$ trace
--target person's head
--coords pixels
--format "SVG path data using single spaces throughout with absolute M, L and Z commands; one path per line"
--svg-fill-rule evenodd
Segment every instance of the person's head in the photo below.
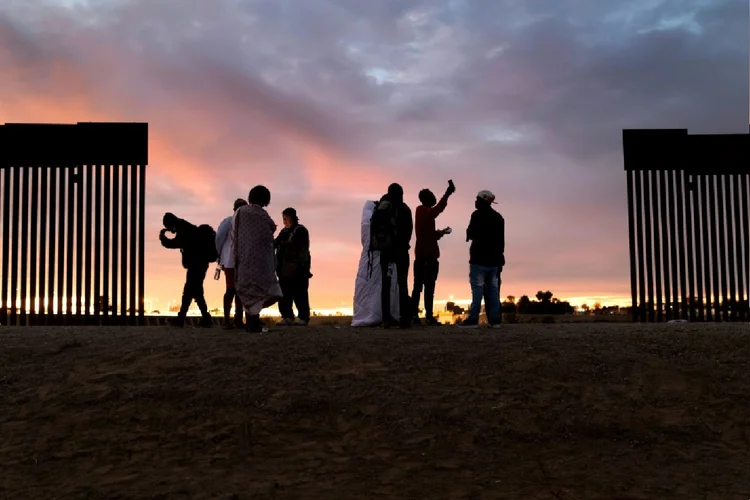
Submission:
M 163 217 L 163 224 L 164 228 L 174 233 L 176 230 L 178 219 L 173 213 L 166 213 Z
M 265 186 L 259 185 L 251 189 L 249 193 L 248 200 L 249 204 L 254 204 L 262 207 L 266 207 L 270 204 L 271 198 L 271 193 Z
M 495 195 L 491 192 L 487 190 L 483 190 L 478 193 L 476 198 L 475 205 L 476 209 L 489 208 L 492 204 L 496 204 L 495 199 Z
M 422 189 L 419 193 L 418 197 L 421 203 L 426 206 L 431 207 L 435 206 L 437 204 L 437 200 L 434 194 L 431 190 L 427 189 Z
M 282 213 L 283 219 L 283 223 L 286 228 L 290 228 L 297 224 L 299 219 L 298 220 L 297 214 L 295 209 L 291 207 L 285 209 Z
M 392 183 L 388 188 L 387 194 L 391 201 L 396 202 L 403 202 L 404 191 L 401 185 L 397 183 Z
M 239 198 L 235 200 L 233 206 L 233 211 L 235 211 L 239 208 L 248 204 L 248 202 L 246 200 Z

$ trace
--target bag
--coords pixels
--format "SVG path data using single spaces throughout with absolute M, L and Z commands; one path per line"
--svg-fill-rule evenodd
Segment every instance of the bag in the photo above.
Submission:
M 197 248 L 199 253 L 207 263 L 212 263 L 217 261 L 219 257 L 215 242 L 216 234 L 213 228 L 210 225 L 205 224 L 198 226 L 197 237 Z
M 383 200 L 377 203 L 370 221 L 370 251 L 390 252 L 394 250 L 396 246 L 397 236 L 397 208 L 388 200 Z

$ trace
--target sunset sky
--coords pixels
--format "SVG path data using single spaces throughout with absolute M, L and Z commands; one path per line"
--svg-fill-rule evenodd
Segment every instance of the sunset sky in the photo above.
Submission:
M 435 298 L 468 299 L 468 244 L 463 240 L 477 191 L 494 191 L 506 224 L 506 262 L 501 295 L 533 295 L 540 289 L 577 302 L 629 302 L 626 180 L 622 165 L 621 132 L 622 128 L 687 128 L 692 133 L 748 133 L 748 1 L 742 0 L 138 0 L 25 0 L 0 3 L 0 122 L 148 121 L 151 153 L 147 185 L 146 293 L 154 309 L 180 297 L 183 275 L 178 252 L 160 248 L 158 234 L 164 212 L 216 227 L 231 212 L 232 202 L 258 183 L 272 190 L 271 215 L 281 227 L 281 210 L 292 205 L 311 232 L 314 276 L 310 284 L 313 309 L 350 308 L 360 251 L 360 216 L 365 200 L 380 198 L 392 181 L 403 184 L 408 205 L 416 209 L 418 191 L 426 187 L 441 195 L 451 177 L 458 188 L 437 225 L 455 230 L 441 241 L 441 269 Z M 212 280 L 213 267 L 205 281 L 209 306 L 219 306 L 224 284 Z

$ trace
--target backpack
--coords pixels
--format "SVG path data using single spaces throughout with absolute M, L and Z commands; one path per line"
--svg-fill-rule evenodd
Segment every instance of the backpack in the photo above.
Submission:
M 397 221 L 398 211 L 391 201 L 387 200 L 382 200 L 376 204 L 376 206 L 370 221 L 370 252 L 377 251 L 388 253 L 394 250 L 396 246 L 397 234 Z
M 217 261 L 219 257 L 215 242 L 216 234 L 213 228 L 210 225 L 204 224 L 198 227 L 197 236 L 197 250 L 207 263 L 212 263 Z

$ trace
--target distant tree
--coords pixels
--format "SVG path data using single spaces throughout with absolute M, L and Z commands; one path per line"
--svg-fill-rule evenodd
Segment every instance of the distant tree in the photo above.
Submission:
M 524 295 L 518 299 L 517 309 L 519 314 L 529 314 L 533 313 L 531 309 L 531 302 L 528 296 Z
M 515 304 L 515 296 L 511 295 L 508 295 L 506 298 L 506 302 L 510 303 L 511 304 Z

